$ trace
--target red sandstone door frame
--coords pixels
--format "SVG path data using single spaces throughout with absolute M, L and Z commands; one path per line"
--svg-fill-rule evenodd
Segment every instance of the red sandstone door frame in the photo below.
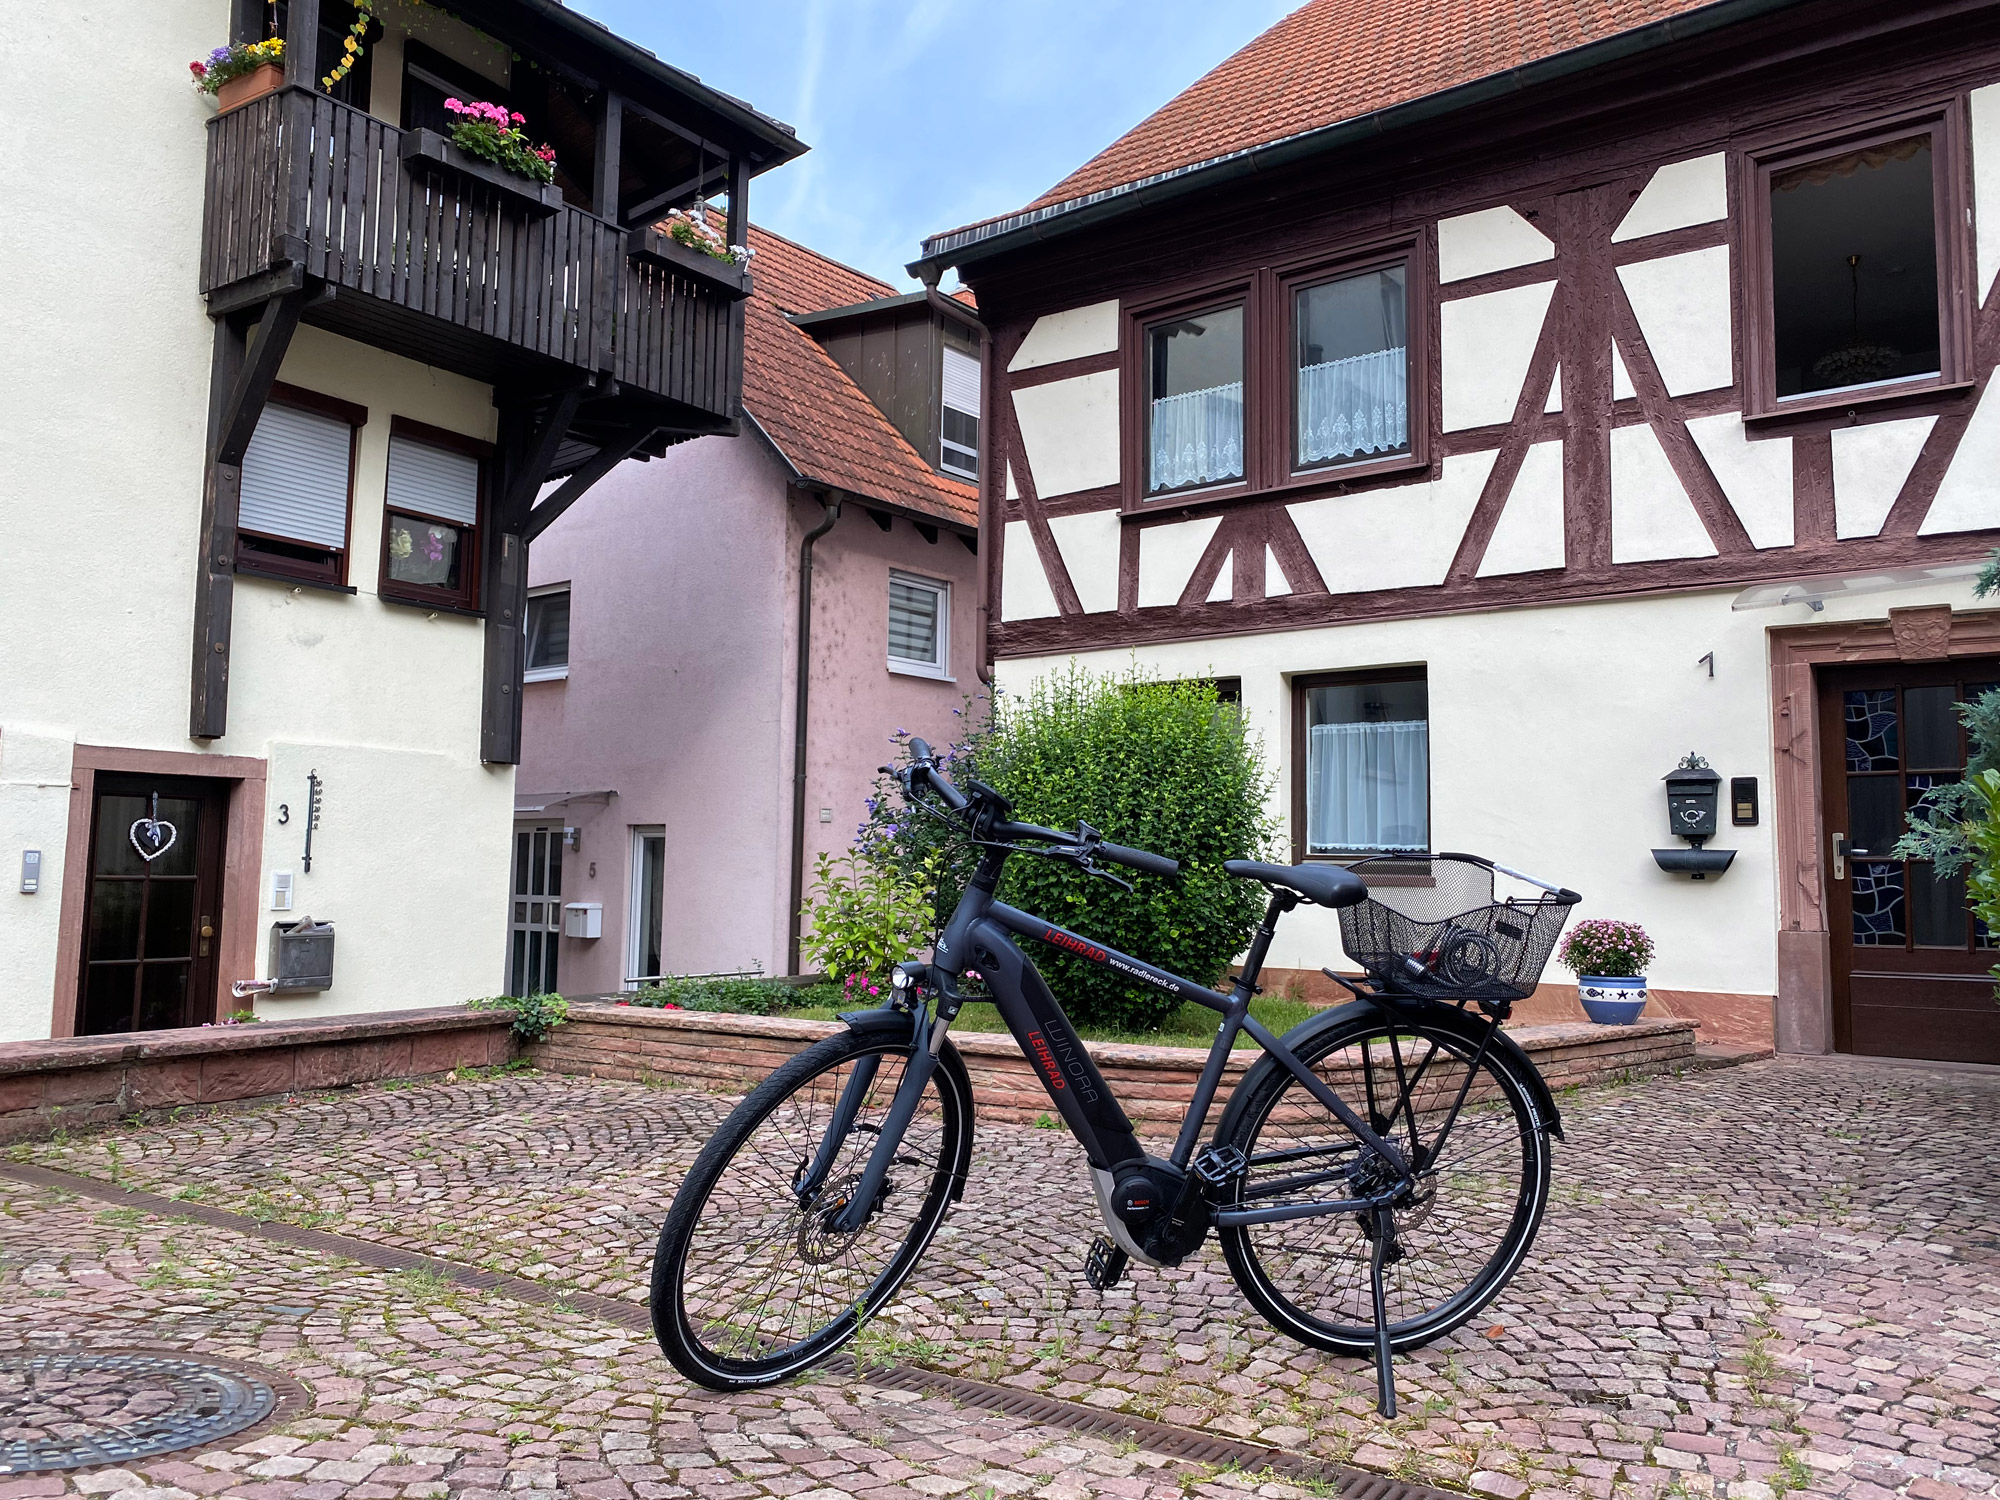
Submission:
M 1827 907 L 1826 845 L 1816 667 L 1872 663 L 1915 663 L 2000 655 L 2000 611 L 1954 612 L 1948 604 L 1891 609 L 1884 620 L 1829 623 L 1769 631 L 1779 909 L 1776 1044 L 1780 1051 L 1818 1054 L 1834 1051 L 1833 982 Z
M 61 912 L 49 1035 L 57 1037 L 73 1036 L 77 1015 L 77 989 L 87 918 L 90 843 L 99 772 L 203 778 L 229 782 L 225 852 L 215 959 L 218 996 L 233 979 L 254 977 L 261 906 L 260 880 L 267 762 L 256 758 L 78 744 L 74 747 L 67 841 L 64 855 Z

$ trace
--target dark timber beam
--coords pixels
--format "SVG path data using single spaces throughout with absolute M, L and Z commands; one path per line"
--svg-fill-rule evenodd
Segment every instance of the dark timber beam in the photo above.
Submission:
M 284 58 L 286 84 L 317 90 L 320 76 L 317 64 L 320 0 L 289 0 Z
M 539 418 L 520 405 L 509 405 L 501 414 L 502 443 L 493 510 L 482 558 L 485 599 L 485 625 L 482 700 L 481 759 L 487 763 L 518 764 L 520 757 L 520 689 L 524 658 L 523 618 L 527 595 L 528 523 L 535 496 L 546 477 L 589 387 L 577 384 L 553 396 Z
M 749 159 L 740 155 L 730 159 L 728 194 L 729 206 L 727 223 L 728 241 L 731 246 L 747 246 L 749 234 L 748 198 L 751 172 Z
M 200 522 L 191 685 L 190 738 L 219 739 L 226 731 L 233 604 L 233 571 L 241 485 L 241 464 L 309 294 L 302 287 L 267 301 L 252 344 L 245 323 L 227 316 L 216 321 L 211 377 L 209 440 Z
M 593 175 L 593 208 L 600 218 L 619 222 L 619 207 L 623 121 L 623 98 L 616 92 L 608 88 L 600 91 L 597 99 L 595 155 Z
M 658 213 L 699 192 L 705 194 L 712 185 L 726 184 L 728 176 L 728 164 L 719 162 L 714 166 L 637 204 L 622 214 L 620 221 L 626 228 L 648 222 Z
M 639 450 L 657 431 L 657 427 L 647 426 L 633 429 L 606 443 L 592 459 L 571 473 L 559 488 L 531 510 L 521 534 L 524 542 L 530 544 L 540 535 L 590 488 L 619 464 Z

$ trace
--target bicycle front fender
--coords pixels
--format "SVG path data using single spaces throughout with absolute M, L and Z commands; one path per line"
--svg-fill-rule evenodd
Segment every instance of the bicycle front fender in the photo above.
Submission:
M 1360 1017 L 1392 1019 L 1399 1013 L 1452 1032 L 1476 1049 L 1486 1028 L 1486 1022 L 1451 1006 L 1421 1000 L 1400 1002 L 1395 1009 L 1364 999 L 1329 1008 L 1305 1020 L 1283 1035 L 1282 1042 L 1297 1054 L 1320 1033 Z M 1544 1133 L 1564 1140 L 1559 1108 L 1539 1069 L 1508 1033 L 1497 1028 L 1488 1044 L 1488 1052 L 1504 1054 L 1528 1089 L 1538 1125 Z M 1218 1143 L 1232 1138 L 1232 1130 L 1269 1074 L 1285 1071 L 1276 1059 L 1267 1054 L 1259 1057 L 1234 1090 L 1212 1137 Z

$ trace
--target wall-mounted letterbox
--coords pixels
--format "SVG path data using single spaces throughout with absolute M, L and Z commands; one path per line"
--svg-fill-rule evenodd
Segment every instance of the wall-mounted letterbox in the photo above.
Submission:
M 334 931 L 332 922 L 316 922 L 308 916 L 295 923 L 274 922 L 271 931 L 270 971 L 275 991 L 328 990 L 333 982 Z
M 567 903 L 563 909 L 563 932 L 566 937 L 584 939 L 599 939 L 602 934 L 602 905 L 596 902 Z
M 1687 840 L 1691 848 L 1652 850 L 1655 862 L 1663 871 L 1702 880 L 1725 871 L 1733 860 L 1736 850 L 1705 850 L 1702 845 L 1718 833 L 1720 777 L 1701 756 L 1691 753 L 1664 778 L 1670 834 Z

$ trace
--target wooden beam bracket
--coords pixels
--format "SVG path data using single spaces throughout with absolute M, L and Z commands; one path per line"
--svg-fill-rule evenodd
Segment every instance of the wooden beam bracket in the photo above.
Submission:
M 648 441 L 657 430 L 654 426 L 634 427 L 606 442 L 593 458 L 573 472 L 558 489 L 531 509 L 521 534 L 525 542 L 531 543 L 591 487 Z

